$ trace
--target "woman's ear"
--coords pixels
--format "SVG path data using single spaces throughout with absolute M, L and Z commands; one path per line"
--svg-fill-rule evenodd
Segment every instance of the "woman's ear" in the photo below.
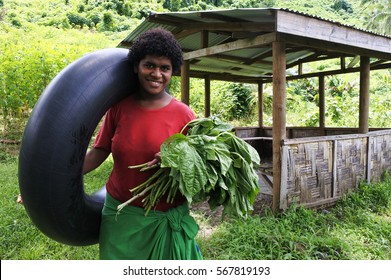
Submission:
M 135 64 L 133 67 L 134 74 L 135 72 L 137 75 L 138 71 L 138 68 Z

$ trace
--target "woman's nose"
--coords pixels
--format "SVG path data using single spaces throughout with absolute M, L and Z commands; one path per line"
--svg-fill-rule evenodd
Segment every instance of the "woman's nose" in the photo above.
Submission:
M 161 71 L 159 67 L 155 67 L 154 69 L 153 67 L 153 70 L 151 74 L 156 77 L 160 77 L 161 75 Z

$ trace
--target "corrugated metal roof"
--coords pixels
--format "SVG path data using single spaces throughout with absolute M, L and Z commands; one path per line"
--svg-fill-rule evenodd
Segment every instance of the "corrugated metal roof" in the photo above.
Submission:
M 190 60 L 190 75 L 194 77 L 202 77 L 208 74 L 212 79 L 231 80 L 247 82 L 256 82 L 272 75 L 272 42 L 278 40 L 284 40 L 286 47 L 286 54 L 287 68 L 295 67 L 304 62 L 323 60 L 329 58 L 337 58 L 344 59 L 362 55 L 376 58 L 376 67 L 388 68 L 391 60 L 391 37 L 374 33 L 318 17 L 287 9 L 261 8 L 253 9 L 244 9 L 216 10 L 183 12 L 153 13 L 127 36 L 119 45 L 119 47 L 129 47 L 138 36 L 151 28 L 162 27 L 173 33 L 182 47 L 186 59 Z

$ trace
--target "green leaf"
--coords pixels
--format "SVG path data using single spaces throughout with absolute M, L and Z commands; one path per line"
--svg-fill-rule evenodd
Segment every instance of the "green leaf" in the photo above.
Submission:
M 228 145 L 231 152 L 235 152 L 241 155 L 248 163 L 252 163 L 255 167 L 260 165 L 260 158 L 258 153 L 254 147 L 253 147 L 242 139 L 232 134 L 227 132 L 228 133 L 223 133 L 218 136 L 219 140 L 222 141 Z
M 218 161 L 219 162 L 222 175 L 225 176 L 231 166 L 232 162 L 232 158 L 230 157 L 230 153 L 228 148 L 225 144 L 220 142 L 216 142 L 214 146 L 214 150 L 216 154 Z
M 181 134 L 178 133 L 173 135 L 167 139 L 166 140 L 161 146 L 161 167 L 165 167 L 179 169 L 180 161 L 181 156 L 186 153 L 188 146 L 188 140 L 185 135 Z
M 207 181 L 207 172 L 206 167 L 202 159 L 195 148 L 189 145 L 188 145 L 185 152 L 180 157 L 180 163 L 179 168 L 183 182 L 184 186 L 183 190 L 183 194 L 188 198 L 189 202 L 191 202 L 191 198 L 200 191 L 202 190 Z
M 223 132 L 230 131 L 233 129 L 233 126 L 227 123 L 221 121 L 218 117 L 214 116 L 207 118 L 200 118 L 192 121 L 187 125 L 189 128 L 187 135 L 197 135 L 199 134 L 211 136 L 216 136 Z
M 218 174 L 219 174 L 213 164 L 207 164 L 206 166 L 208 178 L 209 186 L 209 188 L 206 188 L 205 186 L 205 192 L 209 192 L 210 190 L 214 188 L 217 183 L 219 178 Z

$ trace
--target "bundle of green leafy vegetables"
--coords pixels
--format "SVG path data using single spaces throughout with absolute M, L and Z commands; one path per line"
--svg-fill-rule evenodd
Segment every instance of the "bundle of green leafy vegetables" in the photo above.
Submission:
M 233 128 L 230 124 L 223 122 L 217 117 L 195 119 L 189 122 L 180 133 L 175 134 L 168 138 L 161 146 L 161 161 L 157 171 L 145 182 L 130 190 L 134 196 L 126 202 L 118 206 L 118 211 L 135 199 L 142 196 L 146 214 L 155 206 L 158 201 L 164 197 L 171 204 L 179 191 L 191 203 L 207 201 L 211 210 L 223 205 L 223 214 L 245 217 L 253 210 L 253 205 L 259 190 L 258 177 L 256 170 L 260 163 L 259 155 L 253 147 L 234 134 Z M 141 171 L 148 169 L 147 164 L 138 165 L 128 168 L 143 167 Z M 187 129 L 186 135 L 181 133 Z

